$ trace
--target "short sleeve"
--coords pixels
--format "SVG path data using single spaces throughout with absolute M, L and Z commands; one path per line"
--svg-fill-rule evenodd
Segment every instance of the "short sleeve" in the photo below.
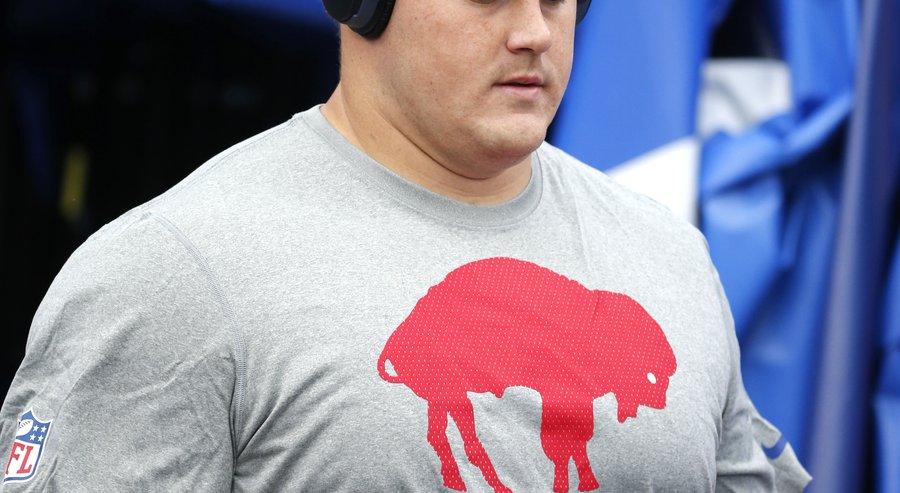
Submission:
M 135 217 L 126 216 L 101 230 L 74 253 L 52 284 L 32 323 L 25 355 L 0 411 L 0 445 L 9 460 L 0 491 L 219 491 L 231 489 L 234 456 L 233 437 L 238 356 L 234 348 L 234 322 L 214 278 L 201 257 L 170 222 L 148 213 Z M 33 423 L 33 434 L 23 431 Z
M 801 492 L 812 479 L 799 462 L 793 450 L 776 428 L 762 418 L 751 401 L 744 387 L 741 373 L 739 348 L 732 315 L 717 273 L 711 267 L 718 292 L 730 355 L 730 370 L 728 394 L 722 418 L 722 430 L 716 457 L 717 480 L 716 492 L 750 492 L 760 491 Z

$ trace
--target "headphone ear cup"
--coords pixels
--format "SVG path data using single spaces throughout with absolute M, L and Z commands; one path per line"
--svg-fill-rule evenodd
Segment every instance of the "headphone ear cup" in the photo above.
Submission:
M 329 16 L 335 20 L 342 23 L 348 20 L 359 11 L 361 0 L 323 0 L 324 7 Z
M 373 39 L 379 37 L 386 27 L 393 11 L 395 0 L 323 0 L 325 10 L 334 20 L 347 25 L 355 32 L 366 38 Z
M 381 0 L 378 5 L 371 21 L 361 28 L 357 29 L 354 28 L 354 31 L 369 39 L 374 39 L 380 36 L 386 28 L 391 17 L 394 6 L 396 0 Z
M 576 23 L 580 23 L 585 16 L 591 4 L 591 0 L 578 0 L 577 7 L 577 12 Z

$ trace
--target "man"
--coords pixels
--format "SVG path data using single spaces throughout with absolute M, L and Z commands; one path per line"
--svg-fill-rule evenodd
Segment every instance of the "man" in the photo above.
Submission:
M 75 252 L 52 286 L 34 320 L 24 360 L 2 407 L 0 440 L 12 447 L 2 491 L 449 491 L 753 491 L 802 489 L 808 478 L 788 447 L 769 461 L 762 447 L 774 447 L 780 435 L 758 417 L 742 386 L 737 347 L 729 311 L 700 234 L 655 203 L 619 188 L 602 175 L 542 141 L 569 79 L 575 24 L 587 4 L 570 0 L 425 0 L 389 2 L 325 2 L 331 14 L 367 35 L 342 27 L 342 80 L 329 101 L 218 155 L 168 192 L 104 227 Z

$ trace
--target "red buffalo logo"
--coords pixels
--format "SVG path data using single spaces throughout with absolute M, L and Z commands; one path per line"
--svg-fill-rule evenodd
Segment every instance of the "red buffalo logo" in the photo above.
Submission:
M 446 435 L 448 416 L 452 417 L 462 435 L 465 451 L 471 463 L 478 467 L 495 492 L 510 492 L 500 479 L 476 434 L 474 412 L 466 392 L 491 392 L 499 398 L 509 386 L 524 386 L 538 391 L 542 400 L 541 444 L 555 468 L 553 492 L 569 491 L 568 464 L 573 459 L 578 472 L 580 492 L 600 488 L 588 459 L 586 447 L 594 432 L 593 400 L 611 392 L 616 397 L 619 423 L 636 416 L 639 405 L 664 409 L 669 379 L 676 370 L 676 359 L 662 329 L 643 307 L 627 295 L 585 288 L 581 284 L 534 263 L 508 258 L 491 258 L 466 264 L 449 273 L 443 281 L 431 288 L 389 338 L 378 360 L 378 372 L 385 381 L 404 384 L 428 403 L 428 440 L 440 459 L 444 485 L 463 492 L 465 488 Z M 386 361 L 392 364 L 394 376 L 386 370 Z

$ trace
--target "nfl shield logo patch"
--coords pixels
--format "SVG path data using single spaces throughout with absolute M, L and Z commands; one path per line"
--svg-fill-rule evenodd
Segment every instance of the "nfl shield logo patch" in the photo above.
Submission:
M 18 421 L 17 431 L 6 469 L 4 481 L 28 481 L 33 477 L 37 469 L 43 449 L 50 431 L 52 420 L 43 422 L 36 418 L 31 409 L 22 415 Z

